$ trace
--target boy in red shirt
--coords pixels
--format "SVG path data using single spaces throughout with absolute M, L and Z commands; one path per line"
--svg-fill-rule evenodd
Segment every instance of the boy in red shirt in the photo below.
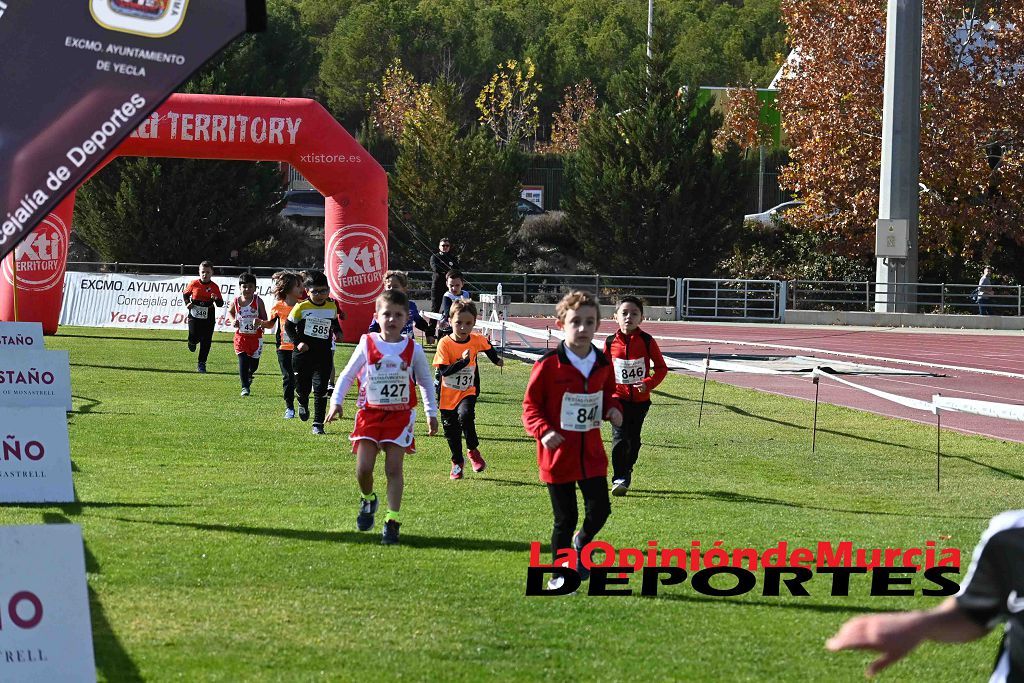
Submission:
M 612 362 L 616 385 L 616 396 L 622 403 L 623 420 L 621 427 L 613 427 L 612 463 L 613 469 L 612 495 L 625 496 L 631 484 L 631 478 L 641 445 L 641 430 L 651 404 L 651 392 L 667 377 L 668 369 L 658 345 L 652 336 L 640 329 L 643 318 L 643 302 L 635 296 L 624 296 L 616 307 L 615 318 L 620 330 L 607 338 L 604 347 L 604 353 Z
M 197 369 L 198 373 L 206 373 L 206 365 L 212 343 L 212 339 L 216 323 L 216 317 L 214 306 L 223 306 L 224 302 L 220 288 L 212 279 L 214 271 L 211 261 L 203 261 L 199 267 L 199 278 L 191 282 L 183 291 L 183 298 L 188 311 L 188 350 L 193 353 L 199 346 Z
M 615 382 L 610 361 L 591 344 L 600 320 L 599 300 L 590 293 L 575 291 L 565 296 L 556 307 L 557 326 L 565 332 L 565 341 L 539 359 L 534 366 L 525 392 L 522 419 L 527 432 L 536 438 L 540 479 L 547 484 L 553 510 L 552 553 L 557 562 L 559 550 L 571 547 L 578 553 L 602 528 L 610 513 L 607 479 L 608 459 L 603 445 L 600 427 L 603 418 L 617 427 L 622 425 L 621 405 L 615 395 Z M 584 497 L 585 517 L 581 529 L 573 536 L 578 519 L 577 486 Z M 590 572 L 581 565 L 576 565 L 582 579 L 588 578 Z
M 258 369 L 263 346 L 262 339 L 264 328 L 272 327 L 273 322 L 269 321 L 264 303 L 260 297 L 256 295 L 257 283 L 255 276 L 250 273 L 242 273 L 239 277 L 239 286 L 241 294 L 234 299 L 226 319 L 227 326 L 236 328 L 233 343 L 238 360 L 239 374 L 241 382 L 241 397 L 249 396 L 251 384 Z

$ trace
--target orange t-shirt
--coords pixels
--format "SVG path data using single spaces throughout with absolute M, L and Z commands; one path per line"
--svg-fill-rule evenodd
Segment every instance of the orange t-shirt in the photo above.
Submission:
M 439 407 L 443 410 L 454 410 L 464 398 L 477 395 L 477 355 L 493 348 L 485 336 L 472 332 L 465 342 L 457 342 L 452 335 L 448 335 L 439 340 L 433 362 L 433 366 L 452 365 L 459 361 L 466 350 L 470 352 L 468 365 L 460 371 L 441 378 Z
M 289 351 L 294 350 L 294 344 L 287 339 L 289 339 L 285 330 L 285 323 L 294 305 L 287 304 L 285 300 L 277 300 L 271 309 L 270 314 L 272 320 L 276 320 L 278 326 L 275 334 L 276 338 L 276 342 L 279 350 Z
M 204 283 L 199 279 L 194 279 L 183 291 L 184 294 L 188 294 L 191 300 L 198 302 L 209 302 L 218 299 L 222 299 L 221 291 L 218 285 L 214 282 Z

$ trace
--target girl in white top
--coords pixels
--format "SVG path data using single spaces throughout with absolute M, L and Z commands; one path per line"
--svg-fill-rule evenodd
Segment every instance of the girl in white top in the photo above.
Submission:
M 342 406 L 345 394 L 357 379 L 360 384 L 358 407 L 354 428 L 350 436 L 357 459 L 356 477 L 361 491 L 360 510 L 357 520 L 358 530 L 367 531 L 373 527 L 378 501 L 374 488 L 374 469 L 378 452 L 384 450 L 388 509 L 383 530 L 382 543 L 390 545 L 398 542 L 399 513 L 404 485 L 403 464 L 405 454 L 415 452 L 414 428 L 416 413 L 415 385 L 419 385 L 429 424 L 429 435 L 435 435 L 438 429 L 438 412 L 431 368 L 421 346 L 412 339 L 403 337 L 402 331 L 409 314 L 407 295 L 397 289 L 383 292 L 377 299 L 375 316 L 382 332 L 363 335 L 337 383 L 326 420 L 330 422 L 342 416 Z

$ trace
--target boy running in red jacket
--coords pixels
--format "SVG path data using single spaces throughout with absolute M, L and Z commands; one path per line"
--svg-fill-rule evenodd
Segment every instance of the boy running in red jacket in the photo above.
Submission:
M 635 296 L 624 296 L 616 307 L 615 318 L 620 330 L 607 338 L 604 347 L 604 353 L 612 362 L 616 385 L 615 395 L 622 403 L 623 420 L 621 426 L 613 428 L 612 462 L 613 468 L 612 495 L 625 496 L 630 486 L 632 474 L 641 445 L 641 430 L 651 404 L 651 392 L 667 377 L 668 369 L 658 345 L 652 336 L 640 329 L 643 318 L 643 302 Z
M 571 547 L 578 553 L 602 528 L 610 513 L 607 479 L 608 460 L 602 441 L 600 426 L 604 418 L 616 426 L 623 424 L 620 403 L 615 396 L 615 382 L 610 361 L 591 344 L 600 320 L 599 300 L 590 293 L 575 291 L 565 296 L 556 307 L 557 326 L 565 332 L 565 341 L 539 359 L 534 366 L 525 392 L 522 419 L 527 432 L 536 438 L 540 479 L 547 484 L 553 510 L 552 553 L 557 562 L 559 551 Z M 584 496 L 585 516 L 581 529 L 573 536 L 578 520 L 577 485 Z M 581 578 L 587 578 L 590 572 L 581 565 L 576 565 Z

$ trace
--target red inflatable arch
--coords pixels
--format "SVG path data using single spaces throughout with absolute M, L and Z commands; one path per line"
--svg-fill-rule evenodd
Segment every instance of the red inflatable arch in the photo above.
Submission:
M 173 94 L 150 117 L 104 160 L 103 165 L 120 156 L 134 156 L 290 162 L 326 199 L 325 234 L 325 264 L 333 295 L 341 303 L 346 315 L 344 327 L 346 341 L 355 341 L 368 326 L 373 314 L 373 300 L 381 290 L 387 265 L 387 175 L 381 167 L 318 102 L 306 99 L 271 98 Z M 0 320 L 14 320 L 13 258 L 17 258 L 19 320 L 42 322 L 45 333 L 54 334 L 58 326 L 74 200 L 72 192 L 3 263 L 0 281 Z

